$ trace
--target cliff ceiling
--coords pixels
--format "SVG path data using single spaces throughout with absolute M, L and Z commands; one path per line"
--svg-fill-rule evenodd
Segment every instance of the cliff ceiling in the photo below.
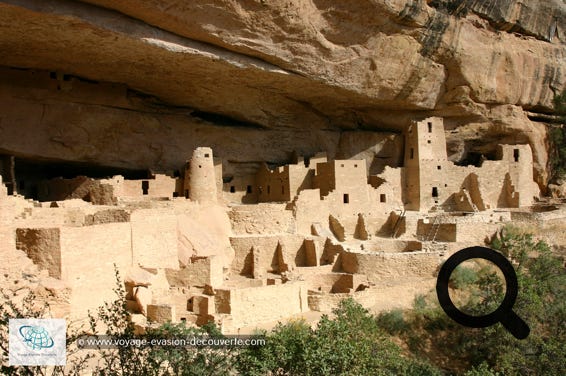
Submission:
M 209 145 L 232 162 L 285 161 L 288 151 L 295 149 L 306 154 L 322 150 L 347 157 L 359 153 L 353 141 L 347 150 L 340 150 L 342 136 L 360 130 L 359 140 L 367 140 L 367 132 L 400 132 L 411 119 L 435 115 L 445 117 L 451 159 L 462 160 L 469 152 L 491 153 L 496 143 L 530 142 L 535 154 L 537 178 L 544 185 L 547 160 L 545 122 L 552 117 L 552 97 L 566 87 L 566 2 L 527 0 L 433 0 L 429 1 L 373 0 L 345 1 L 315 0 L 198 0 L 194 1 L 152 0 L 144 1 L 116 0 L 66 1 L 58 0 L 17 0 L 0 2 L 0 103 L 0 151 L 26 157 L 83 161 L 132 168 L 172 169 L 187 157 L 194 146 Z M 390 158 L 391 148 L 385 147 L 381 157 Z

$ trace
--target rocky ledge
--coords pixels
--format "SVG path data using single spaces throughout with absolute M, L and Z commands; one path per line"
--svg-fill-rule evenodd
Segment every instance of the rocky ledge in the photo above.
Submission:
M 566 7 L 563 1 L 507 0 L 478 1 L 428 0 L 365 0 L 346 2 L 323 0 L 199 0 L 187 2 L 168 0 L 135 1 L 121 0 L 62 1 L 13 0 L 0 2 L 0 99 L 0 152 L 22 158 L 83 162 L 133 169 L 176 169 L 197 145 L 212 145 L 223 158 L 239 166 L 262 161 L 285 163 L 291 149 L 308 155 L 325 149 L 332 156 L 348 157 L 364 151 L 355 140 L 366 140 L 368 132 L 401 132 L 411 119 L 438 116 L 445 117 L 450 159 L 465 163 L 478 154 L 491 155 L 499 143 L 529 143 L 534 151 L 536 179 L 542 187 L 547 184 L 547 123 L 552 121 L 552 99 L 566 87 Z M 376 156 L 396 159 L 392 144 L 376 149 Z

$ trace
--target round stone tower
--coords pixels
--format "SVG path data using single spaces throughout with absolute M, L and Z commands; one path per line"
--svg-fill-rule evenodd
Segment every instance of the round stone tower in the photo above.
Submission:
M 189 194 L 189 198 L 194 201 L 205 202 L 217 202 L 217 190 L 215 172 L 212 149 L 208 147 L 200 147 L 194 150 L 189 166 L 189 182 L 188 186 Z

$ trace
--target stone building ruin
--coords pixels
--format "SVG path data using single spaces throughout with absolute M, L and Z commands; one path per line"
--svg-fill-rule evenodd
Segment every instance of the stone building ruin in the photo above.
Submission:
M 45 283 L 58 286 L 52 296 L 59 316 L 79 318 L 113 297 L 114 263 L 125 279 L 127 302 L 140 331 L 148 322 L 183 321 L 200 325 L 213 319 L 227 333 L 235 333 L 244 328 L 311 312 L 325 312 L 350 295 L 367 307 L 384 304 L 392 294 L 409 303 L 414 293 L 431 288 L 435 271 L 446 256 L 467 244 L 476 244 L 506 222 L 540 214 L 532 211 L 540 192 L 534 180 L 530 145 L 500 145 L 497 160 L 484 160 L 479 166 L 459 166 L 448 160 L 442 118 L 430 118 L 414 122 L 405 132 L 404 166 L 386 167 L 378 174 L 370 175 L 366 159 L 329 159 L 324 152 L 307 158 L 297 156 L 294 163 L 272 169 L 263 163 L 254 174 L 224 177 L 222 160 L 208 147 L 198 147 L 180 174 L 154 174 L 148 179 L 127 179 L 118 175 L 100 179 L 84 177 L 50 179 L 39 182 L 36 200 L 19 195 L 14 176 L 3 172 L 14 187 L 0 186 L 2 254 L 7 255 L 6 270 L 22 263 L 42 274 Z

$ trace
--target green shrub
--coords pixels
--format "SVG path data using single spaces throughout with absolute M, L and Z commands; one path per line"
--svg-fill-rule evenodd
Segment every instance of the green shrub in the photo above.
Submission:
M 467 267 L 460 265 L 454 269 L 451 275 L 450 280 L 450 285 L 457 289 L 462 289 L 476 282 L 478 278 L 477 272 L 472 268 Z
M 151 372 L 158 371 L 159 375 L 201 376 L 208 375 L 223 375 L 227 376 L 233 374 L 233 354 L 235 350 L 231 348 L 201 348 L 170 346 L 151 347 L 147 353 L 148 365 L 146 372 Z M 166 323 L 155 329 L 149 329 L 146 334 L 147 339 L 155 338 L 162 339 L 176 339 L 197 336 L 209 335 L 215 337 L 223 337 L 218 328 L 213 324 L 208 324 L 200 328 L 192 327 L 188 327 L 183 323 Z
M 119 375 L 123 376 L 150 375 L 169 376 L 178 375 L 187 376 L 218 375 L 232 375 L 232 351 L 228 349 L 221 349 L 202 347 L 170 347 L 164 346 L 150 347 L 120 346 L 116 349 L 99 351 L 100 358 L 99 362 L 93 370 L 92 375 Z M 96 315 L 89 314 L 91 332 L 101 334 L 99 327 L 103 327 L 103 334 L 120 339 L 130 339 L 139 338 L 134 335 L 134 329 L 126 304 L 125 291 L 118 272 L 116 269 L 117 287 L 114 289 L 118 299 L 99 308 Z M 217 328 L 211 324 L 200 328 L 188 327 L 183 323 L 176 324 L 166 323 L 157 328 L 147 330 L 144 338 L 182 338 L 205 335 L 222 336 Z
M 477 366 L 472 367 L 471 369 L 464 373 L 464 376 L 503 376 L 503 374 L 492 369 L 486 362 L 483 362 Z
M 28 366 L 8 367 L 8 319 L 13 318 L 36 318 L 45 317 L 48 311 L 48 305 L 41 305 L 39 310 L 36 298 L 31 292 L 18 304 L 14 302 L 14 297 L 1 290 L 0 319 L 0 354 L 2 358 L 2 366 L 0 370 L 2 375 L 76 375 L 83 374 L 88 370 L 90 375 L 168 375 L 198 376 L 211 375 L 234 375 L 233 349 L 222 349 L 199 347 L 149 347 L 121 346 L 116 349 L 100 350 L 94 355 L 86 350 L 77 349 L 75 343 L 81 333 L 77 330 L 67 331 L 67 358 L 71 360 L 66 367 L 60 366 L 52 367 Z M 94 313 L 89 313 L 90 333 L 104 334 L 119 339 L 135 339 L 134 330 L 125 303 L 125 293 L 118 271 L 116 270 L 117 286 L 114 290 L 117 296 L 115 301 L 106 303 Z M 167 323 L 157 328 L 147 330 L 146 338 L 183 338 L 194 335 L 199 336 L 203 335 L 222 336 L 217 328 L 212 324 L 197 328 L 186 327 L 184 323 L 178 324 Z
M 392 335 L 402 333 L 408 329 L 408 325 L 405 321 L 403 315 L 403 311 L 400 309 L 395 309 L 390 311 L 382 312 L 376 318 L 378 326 L 388 333 Z
M 309 325 L 304 321 L 301 320 L 297 321 L 292 321 L 285 324 L 280 323 L 269 333 L 265 331 L 257 333 L 267 336 L 267 341 L 265 346 L 250 347 L 244 349 L 238 354 L 237 361 L 237 369 L 242 375 L 261 376 L 271 373 L 276 375 L 283 374 L 297 375 L 304 371 L 305 357 L 305 350 L 312 337 L 312 331 Z
M 271 333 L 267 333 L 267 347 L 244 349 L 239 356 L 238 369 L 244 375 L 264 375 L 268 374 L 287 375 L 392 375 L 400 374 L 409 375 L 440 375 L 439 371 L 428 363 L 404 357 L 400 348 L 391 341 L 380 328 L 375 317 L 352 299 L 346 299 L 333 311 L 334 319 L 323 316 L 315 329 L 311 329 L 303 321 L 277 326 Z
M 425 295 L 423 294 L 420 294 L 416 295 L 413 301 L 413 310 L 416 312 L 421 312 L 421 313 L 425 311 L 427 307 L 427 300 Z
M 405 321 L 410 328 L 401 335 L 414 356 L 427 358 L 437 364 L 441 364 L 447 372 L 459 374 L 468 371 L 468 376 L 485 375 L 564 375 L 564 355 L 566 351 L 566 276 L 563 265 L 564 260 L 553 255 L 548 244 L 536 240 L 532 234 L 525 234 L 512 227 L 506 227 L 493 238 L 491 246 L 502 253 L 511 260 L 516 270 L 519 287 L 518 298 L 512 310 L 530 325 L 531 333 L 527 339 L 517 340 L 499 323 L 486 328 L 476 329 L 464 327 L 451 320 L 438 305 L 435 296 L 421 297 L 415 300 L 414 310 L 405 313 Z M 482 268 L 477 273 L 478 278 L 475 284 L 480 295 L 471 295 L 470 307 L 484 314 L 491 311 L 498 306 L 505 291 L 501 278 L 486 268 Z

